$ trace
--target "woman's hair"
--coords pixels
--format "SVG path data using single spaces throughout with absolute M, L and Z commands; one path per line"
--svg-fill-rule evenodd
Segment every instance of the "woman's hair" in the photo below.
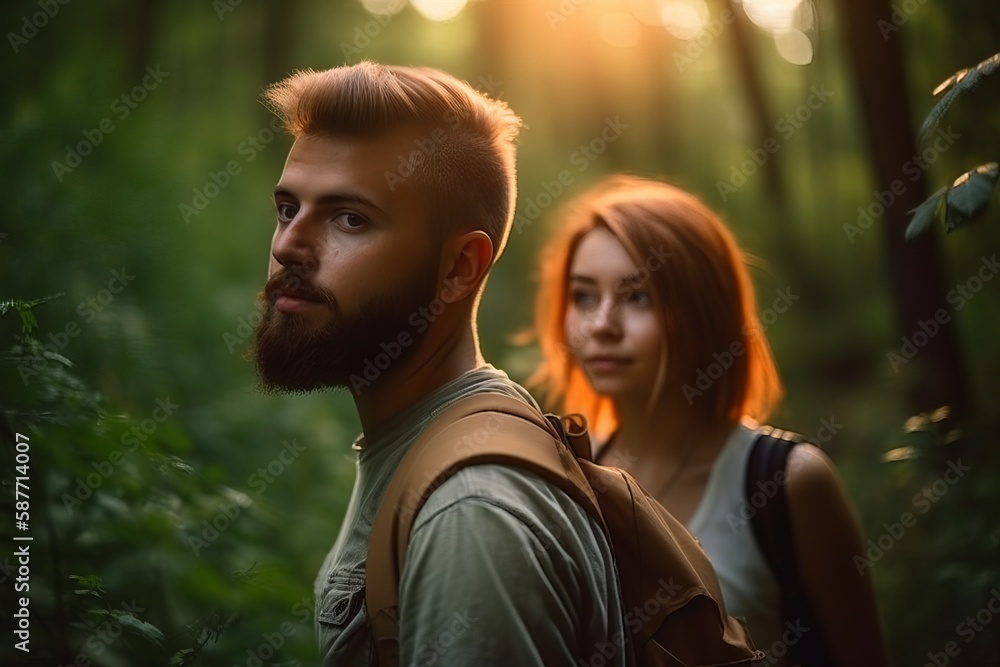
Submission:
M 269 87 L 263 96 L 265 103 L 282 121 L 292 136 L 377 136 L 398 128 L 413 126 L 419 135 L 400 157 L 395 171 L 384 174 L 390 189 L 410 177 L 427 193 L 434 219 L 446 232 L 468 228 L 483 229 L 493 242 L 494 262 L 500 255 L 508 239 L 516 200 L 515 141 L 522 123 L 503 101 L 490 98 L 452 76 L 435 69 L 391 66 L 366 61 L 322 71 L 302 70 Z
M 576 342 L 565 339 L 569 276 L 574 254 L 582 238 L 594 228 L 605 228 L 623 245 L 639 268 L 639 277 L 647 282 L 662 328 L 662 355 L 650 406 L 666 391 L 686 398 L 696 419 L 707 423 L 734 422 L 745 416 L 764 421 L 782 394 L 775 362 L 757 316 L 754 293 L 745 262 L 745 256 L 722 221 L 693 195 L 670 185 L 634 176 L 611 176 L 572 202 L 542 257 L 540 287 L 536 303 L 536 330 L 544 362 L 528 382 L 530 386 L 543 388 L 549 408 L 583 413 L 598 436 L 606 436 L 617 427 L 618 417 L 611 399 L 596 393 L 572 354 Z

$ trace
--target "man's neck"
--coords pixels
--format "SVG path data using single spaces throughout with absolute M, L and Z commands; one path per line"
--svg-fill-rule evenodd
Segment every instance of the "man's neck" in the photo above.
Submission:
M 392 419 L 435 391 L 470 371 L 485 365 L 478 343 L 478 339 L 471 325 L 467 328 L 458 330 L 448 338 L 434 345 L 429 344 L 416 351 L 414 355 L 394 369 L 390 367 L 384 377 L 377 380 L 354 395 L 355 402 L 364 434 L 369 441 L 376 439 Z

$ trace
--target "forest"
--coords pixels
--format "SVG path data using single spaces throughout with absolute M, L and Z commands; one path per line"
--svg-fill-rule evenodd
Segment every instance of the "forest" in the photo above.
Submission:
M 1000 169 L 1000 3 L 978 0 L 266 0 L 15 0 L 0 7 L 4 46 L 0 105 L 3 197 L 0 230 L 0 599 L 5 627 L 0 653 L 2 665 L 242 665 L 317 665 L 312 582 L 339 528 L 353 486 L 359 421 L 349 392 L 264 396 L 248 360 L 276 217 L 271 196 L 292 140 L 261 102 L 263 89 L 294 71 L 365 61 L 438 67 L 508 104 L 526 123 L 518 144 L 518 201 L 512 237 L 488 284 L 480 314 L 481 345 L 488 361 L 523 383 L 539 363 L 538 347 L 529 340 L 539 255 L 561 204 L 607 174 L 625 172 L 660 178 L 693 192 L 724 218 L 753 260 L 760 317 L 779 363 L 786 396 L 771 421 L 820 445 L 836 464 L 863 522 L 868 549 L 857 557 L 859 575 L 873 578 L 892 655 L 898 665 L 997 665 L 1000 654 L 1000 617 L 989 608 L 1000 598 L 1000 403 L 996 383 L 1000 368 L 1000 216 L 995 188 Z

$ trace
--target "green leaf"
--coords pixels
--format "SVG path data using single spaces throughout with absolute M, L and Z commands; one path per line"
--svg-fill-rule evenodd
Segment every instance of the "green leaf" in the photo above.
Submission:
M 34 314 L 30 309 L 18 307 L 17 310 L 22 322 L 22 333 L 25 334 L 31 333 L 38 325 L 37 320 Z
M 167 457 L 169 465 L 175 469 L 188 474 L 195 474 L 195 469 L 180 458 L 172 455 Z
M 948 187 L 946 186 L 937 191 L 915 209 L 908 212 L 913 214 L 913 218 L 907 228 L 905 235 L 906 241 L 911 241 L 927 232 L 939 216 L 942 206 L 946 205 Z
M 171 657 L 170 662 L 171 667 L 182 667 L 187 664 L 196 657 L 196 651 L 192 648 L 186 648 L 178 651 Z
M 37 321 L 32 310 L 35 306 L 60 298 L 65 295 L 64 291 L 59 293 L 28 301 L 17 299 L 11 299 L 0 301 L 0 316 L 4 315 L 12 309 L 16 310 L 20 316 L 22 321 L 22 334 L 29 334 L 38 326 Z
M 921 141 L 925 140 L 936 127 L 958 97 L 976 88 L 986 76 L 993 74 L 1000 66 L 1000 52 L 973 67 L 961 70 L 957 72 L 936 87 L 932 93 L 936 96 L 947 91 L 943 98 L 932 108 L 924 122 L 919 135 Z
M 69 578 L 74 581 L 87 590 L 106 592 L 102 587 L 103 582 L 102 578 L 96 575 L 69 575 Z
M 130 614 L 124 613 L 117 617 L 117 621 L 127 630 L 142 637 L 157 646 L 161 646 L 165 638 L 164 634 L 156 627 L 146 622 L 140 620 Z
M 69 368 L 73 368 L 75 366 L 72 361 L 60 354 L 49 350 L 42 350 L 42 356 L 50 360 L 57 361 L 62 364 Z
M 92 595 L 99 598 L 102 596 L 94 590 L 90 589 L 75 589 L 73 594 L 80 595 Z
M 950 232 L 981 217 L 987 209 L 993 192 L 1000 177 L 1000 165 L 994 161 L 980 166 L 962 175 L 952 183 L 947 199 L 946 224 L 946 230 Z
M 174 455 L 167 455 L 156 453 L 152 453 L 149 458 L 157 464 L 157 469 L 161 474 L 166 475 L 172 471 L 179 471 L 188 474 L 194 474 L 195 469 L 182 459 Z

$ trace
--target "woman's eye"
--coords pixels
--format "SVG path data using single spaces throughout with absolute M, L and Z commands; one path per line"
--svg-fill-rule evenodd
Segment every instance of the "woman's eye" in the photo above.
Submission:
M 649 305 L 651 301 L 650 295 L 647 291 L 638 289 L 633 289 L 629 295 L 627 301 L 638 305 L 645 306 Z
M 597 303 L 597 297 L 595 294 L 581 290 L 570 290 L 570 300 L 574 305 L 582 307 L 591 306 Z
M 347 231 L 358 231 L 364 228 L 368 223 L 367 219 L 357 214 L 346 212 L 338 215 L 335 220 L 339 226 Z
M 279 221 L 287 223 L 293 219 L 297 212 L 297 208 L 293 205 L 287 202 L 277 203 L 276 209 Z

